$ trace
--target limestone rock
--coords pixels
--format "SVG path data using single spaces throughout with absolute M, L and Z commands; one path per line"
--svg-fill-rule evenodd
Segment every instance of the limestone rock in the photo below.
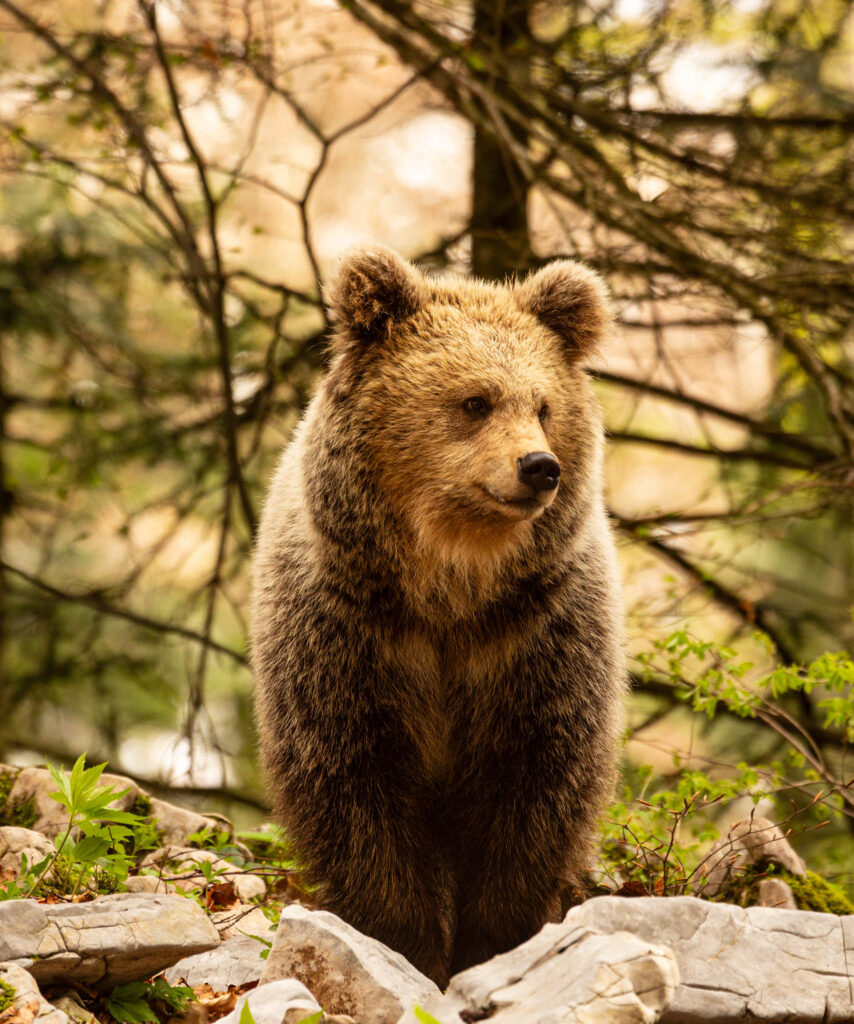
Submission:
M 785 1021 L 789 1024 L 851 1024 L 854 1018 L 854 917 L 762 907 L 743 908 L 686 897 L 629 899 L 603 895 L 570 910 L 563 924 L 584 926 L 608 933 L 627 931 L 648 942 L 666 945 L 675 953 L 681 981 L 672 1004 L 661 1019 L 664 1024 L 736 1024 Z
M 107 989 L 127 981 L 148 977 L 187 955 L 217 947 L 220 940 L 215 928 L 195 901 L 179 896 L 123 893 L 99 898 L 91 902 L 75 904 L 43 904 L 30 900 L 13 900 L 0 903 L 0 961 L 16 961 L 28 969 L 39 982 L 52 983 L 67 979 Z
M 136 809 L 154 820 L 165 844 L 186 844 L 190 835 L 203 830 L 231 834 L 232 829 L 228 821 L 190 811 L 163 800 L 151 797 L 133 780 L 124 776 L 104 773 L 100 778 L 100 785 L 113 786 L 117 793 L 127 790 L 127 794 L 110 805 L 125 810 Z M 62 805 L 50 798 L 49 794 L 56 791 L 56 786 L 49 772 L 45 768 L 31 767 L 20 769 L 0 764 L 0 774 L 15 774 L 15 780 L 9 793 L 7 806 L 12 811 L 25 807 L 34 814 L 34 830 L 52 838 L 59 834 L 68 824 L 67 813 Z
M 128 877 L 125 882 L 127 892 L 136 893 L 149 893 L 172 894 L 176 893 L 176 887 L 171 883 L 164 880 L 156 875 L 137 875 Z
M 295 978 L 307 986 L 328 1013 L 350 1015 L 361 1024 L 394 1024 L 405 1010 L 438 995 L 439 991 L 435 984 L 415 969 L 404 957 L 377 941 L 362 934 L 329 912 L 308 910 L 296 903 L 283 910 L 273 946 L 261 976 L 261 986 L 280 979 Z
M 444 1024 L 461 1024 L 465 1021 L 486 1019 L 498 1024 L 654 1024 L 672 1001 L 680 978 L 673 953 L 664 946 L 652 944 L 626 932 L 607 934 L 566 922 L 544 926 L 534 937 L 513 950 L 455 976 L 444 996 L 438 994 L 421 1007 Z M 412 1008 L 401 1019 L 400 1024 L 419 1024 Z
M 155 821 L 164 845 L 187 845 L 189 835 L 207 830 L 231 835 L 232 829 L 228 824 L 215 818 L 186 809 L 165 801 L 151 797 L 150 801 L 151 807 L 151 818 Z
M 209 916 L 224 941 L 237 935 L 257 935 L 272 943 L 276 928 L 265 915 L 260 907 L 247 904 L 240 904 L 235 907 L 227 910 L 212 911 Z
M 260 954 L 266 947 L 259 941 L 246 935 L 237 935 L 224 941 L 215 949 L 183 958 L 165 971 L 165 978 L 171 984 L 185 984 L 191 987 L 207 984 L 216 992 L 225 992 L 232 986 L 240 986 L 260 980 L 265 963 Z
M 68 815 L 64 806 L 51 798 L 49 794 L 58 790 L 48 770 L 34 767 L 28 767 L 21 770 L 17 776 L 8 797 L 8 807 L 12 809 L 30 803 L 35 814 L 34 830 L 53 839 L 68 826 Z M 101 785 L 114 787 L 117 793 L 128 790 L 124 796 L 114 801 L 110 806 L 125 810 L 129 810 L 140 793 L 139 787 L 128 778 L 104 773 L 100 778 Z
M 47 856 L 52 856 L 56 851 L 54 843 L 37 831 L 13 826 L 0 827 L 0 879 L 13 879 L 21 874 L 22 859 L 25 855 L 29 868 L 41 861 Z
M 44 999 L 33 976 L 19 965 L 6 962 L 0 964 L 0 979 L 15 990 L 15 1000 L 14 1005 L 17 1015 L 13 1020 L 23 1021 L 32 1020 L 34 1024 L 71 1024 L 69 1017 L 61 1010 L 53 1006 Z
M 99 1024 L 97 1018 L 82 1003 L 78 994 L 72 990 L 67 994 L 56 998 L 52 997 L 52 1005 L 66 1014 L 72 1024 Z
M 758 887 L 759 892 L 758 905 L 765 907 L 775 907 L 792 910 L 798 909 L 791 886 L 783 879 L 778 877 L 769 877 L 760 879 Z
M 256 1024 L 294 1024 L 306 1017 L 318 1012 L 321 1008 L 309 990 L 297 980 L 291 978 L 279 980 L 253 990 L 239 998 L 233 1011 L 220 1019 L 219 1024 L 239 1024 L 244 1005 L 248 1002 L 251 1014 Z
M 201 850 L 184 846 L 166 846 L 148 854 L 141 864 L 146 867 L 155 867 L 162 870 L 162 877 L 186 890 L 193 888 L 204 888 L 207 884 L 205 877 L 198 869 L 199 865 L 206 862 L 210 864 L 213 871 L 217 873 L 217 881 L 227 881 L 232 883 L 237 894 L 243 901 L 266 894 L 266 885 L 262 879 L 256 875 L 242 871 L 232 863 L 222 859 L 211 850 Z
M 736 871 L 765 860 L 774 862 L 795 875 L 806 876 L 806 864 L 791 846 L 780 828 L 768 819 L 760 817 L 749 817 L 730 826 L 727 835 L 721 837 L 712 847 L 706 857 L 697 888 L 705 896 L 716 895 Z

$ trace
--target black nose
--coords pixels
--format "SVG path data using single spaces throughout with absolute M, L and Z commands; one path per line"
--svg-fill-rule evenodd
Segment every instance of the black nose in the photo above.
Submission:
M 546 452 L 533 452 L 517 460 L 517 471 L 520 481 L 528 485 L 538 492 L 552 490 L 557 487 L 561 471 L 559 463 L 554 456 Z

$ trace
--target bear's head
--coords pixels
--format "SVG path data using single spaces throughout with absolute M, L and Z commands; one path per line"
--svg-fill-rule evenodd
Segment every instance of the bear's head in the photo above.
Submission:
M 605 287 L 596 273 L 571 260 L 556 261 L 521 281 L 499 286 L 460 278 L 429 278 L 386 248 L 354 250 L 344 260 L 330 288 L 330 308 L 337 328 L 329 387 L 337 407 L 348 410 L 348 422 L 357 425 L 359 442 L 377 469 L 379 489 L 403 515 L 419 542 L 453 561 L 496 557 L 532 538 L 535 523 L 572 515 L 597 487 L 601 426 L 583 365 L 606 334 L 610 320 Z

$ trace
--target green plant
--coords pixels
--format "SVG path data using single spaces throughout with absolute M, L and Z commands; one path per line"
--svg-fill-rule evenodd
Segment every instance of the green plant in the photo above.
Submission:
M 186 1014 L 190 1001 L 195 1001 L 195 996 L 191 988 L 184 986 L 172 986 L 161 977 L 150 981 L 135 981 L 116 987 L 105 1000 L 106 1007 L 112 1017 L 124 1024 L 157 1024 L 159 1018 L 150 1004 L 156 1001 L 162 1002 L 167 1010 L 178 1015 Z
M 16 991 L 14 987 L 0 978 L 0 1014 L 9 1009 L 14 1005 L 16 996 Z
M 806 698 L 821 716 L 820 726 L 845 738 L 854 737 L 854 663 L 846 653 L 825 654 L 805 666 L 779 666 L 760 672 L 751 661 L 739 659 L 735 650 L 697 639 L 680 630 L 637 657 L 642 679 L 668 691 L 715 728 L 725 719 L 729 730 L 743 729 L 739 722 L 760 721 L 773 739 L 772 755 L 765 763 L 729 762 L 717 757 L 703 765 L 703 758 L 673 753 L 673 774 L 657 776 L 650 765 L 628 767 L 621 799 L 612 806 L 603 832 L 602 873 L 631 891 L 666 895 L 690 892 L 705 870 L 705 849 L 718 835 L 717 823 L 722 811 L 738 797 L 775 802 L 777 824 L 795 824 L 804 837 L 834 823 L 841 830 L 854 811 L 854 800 L 842 760 L 836 761 L 823 754 L 790 708 Z M 824 855 L 831 860 L 840 844 L 827 843 Z M 803 891 L 801 899 L 819 899 L 812 882 L 810 895 Z M 804 880 L 794 883 L 803 889 Z
M 113 891 L 128 874 L 131 861 L 122 843 L 133 842 L 134 829 L 143 827 L 143 821 L 138 815 L 113 808 L 110 804 L 125 795 L 129 790 L 116 792 L 114 787 L 99 786 L 99 780 L 106 764 L 85 768 L 85 752 L 76 761 L 70 773 L 66 773 L 47 762 L 47 767 L 59 790 L 49 796 L 63 805 L 68 813 L 68 825 L 58 838 L 56 853 L 40 863 L 38 871 L 26 892 L 26 896 L 33 896 L 50 873 L 64 889 L 74 896 L 85 882 L 98 889 Z M 81 838 L 72 838 L 76 828 Z

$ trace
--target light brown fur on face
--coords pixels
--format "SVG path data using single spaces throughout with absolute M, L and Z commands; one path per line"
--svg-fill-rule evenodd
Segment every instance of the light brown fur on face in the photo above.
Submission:
M 621 721 L 622 666 L 619 594 L 613 547 L 601 499 L 602 428 L 583 364 L 606 333 L 609 310 L 597 275 L 575 263 L 560 261 L 509 287 L 451 278 L 430 280 L 387 249 L 354 252 L 344 261 L 329 294 L 336 327 L 333 362 L 276 474 L 262 518 L 255 559 L 252 650 L 262 754 L 277 814 L 297 846 L 324 905 L 401 952 L 442 985 L 453 972 L 521 942 L 555 914 L 562 886 L 582 880 L 597 814 L 610 793 Z M 519 478 L 519 460 L 532 453 L 552 455 L 560 464 L 559 485 L 537 488 Z

